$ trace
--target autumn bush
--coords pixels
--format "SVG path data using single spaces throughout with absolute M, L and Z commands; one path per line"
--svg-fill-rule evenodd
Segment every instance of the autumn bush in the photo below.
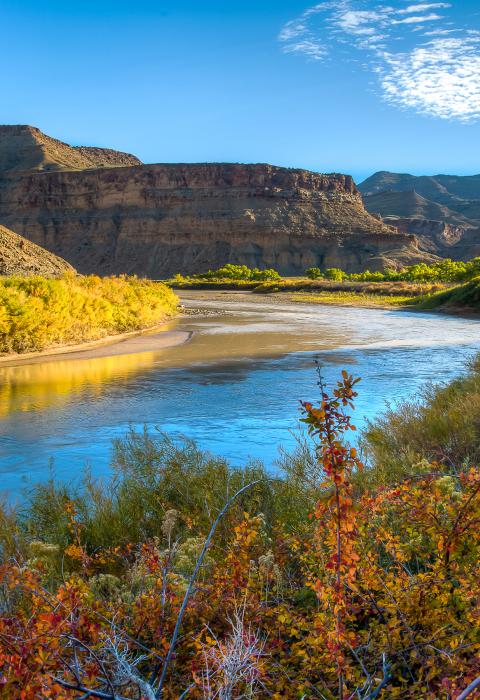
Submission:
M 0 279 L 0 353 L 39 351 L 52 346 L 98 339 L 111 334 L 140 329 L 158 324 L 174 314 L 177 306 L 177 298 L 171 290 L 163 284 L 126 276 L 102 278 L 95 276 L 81 276 L 67 274 L 59 278 L 31 277 L 10 277 Z
M 101 484 L 87 476 L 76 486 L 51 483 L 33 489 L 20 506 L 0 509 L 0 696 L 7 698 L 148 698 L 198 698 L 349 699 L 398 698 L 452 700 L 480 676 L 480 617 L 477 568 L 480 551 L 480 473 L 474 461 L 412 451 L 410 468 L 400 470 L 377 484 L 371 474 L 379 467 L 380 452 L 372 452 L 365 467 L 351 437 L 356 435 L 350 416 L 358 391 L 359 381 L 345 372 L 331 390 L 319 378 L 319 395 L 301 404 L 302 420 L 308 432 L 293 455 L 283 455 L 280 472 L 273 476 L 257 463 L 234 469 L 186 441 L 174 442 L 164 436 L 133 432 L 115 443 L 112 480 Z M 468 390 L 473 374 L 464 380 Z

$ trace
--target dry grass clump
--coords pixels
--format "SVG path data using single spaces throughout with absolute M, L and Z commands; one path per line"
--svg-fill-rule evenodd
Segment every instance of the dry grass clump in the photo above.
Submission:
M 336 305 L 363 307 L 394 307 L 411 306 L 416 303 L 416 299 L 409 296 L 402 296 L 382 294 L 376 294 L 360 292 L 338 291 L 322 291 L 318 293 L 296 293 L 292 295 L 291 299 L 296 302 Z

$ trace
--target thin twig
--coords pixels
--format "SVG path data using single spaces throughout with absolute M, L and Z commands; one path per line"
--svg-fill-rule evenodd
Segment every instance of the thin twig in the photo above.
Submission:
M 214 522 L 206 539 L 199 557 L 198 557 L 195 568 L 191 576 L 176 622 L 169 649 L 162 670 L 156 695 L 157 700 L 161 698 L 169 666 L 175 649 L 178 636 L 183 619 L 193 588 L 196 578 L 203 563 L 204 558 L 219 524 L 222 519 L 236 499 L 244 493 L 259 484 L 276 480 L 277 479 L 269 479 L 265 480 L 257 480 L 243 487 L 233 495 L 223 508 Z

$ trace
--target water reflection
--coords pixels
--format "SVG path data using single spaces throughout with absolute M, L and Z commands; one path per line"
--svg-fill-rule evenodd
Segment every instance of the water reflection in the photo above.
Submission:
M 152 367 L 155 361 L 155 352 L 134 354 L 88 360 L 52 360 L 42 363 L 12 367 L 0 367 L 0 417 L 5 417 L 16 411 L 26 412 L 53 407 L 59 407 L 75 399 L 81 391 L 88 390 L 93 400 L 101 396 L 107 384 L 119 378 L 126 379 Z
M 52 358 L 16 367 L 0 367 L 0 475 L 3 488 L 17 492 L 24 477 L 33 481 L 47 477 L 50 458 L 54 457 L 58 478 L 72 479 L 88 462 L 96 475 L 108 473 L 111 439 L 123 435 L 131 424 L 141 428 L 145 424 L 175 435 L 184 434 L 197 440 L 201 447 L 226 456 L 237 465 L 251 456 L 272 465 L 280 442 L 288 447 L 293 442 L 289 431 L 298 425 L 298 400 L 315 398 L 316 386 L 314 358 L 319 356 L 327 382 L 336 380 L 339 368 L 347 367 L 363 377 L 355 422 L 361 427 L 364 417 L 371 418 L 390 401 L 411 395 L 430 379 L 446 381 L 464 371 L 466 361 L 480 348 L 480 322 L 470 319 L 353 308 L 326 307 L 304 304 L 292 305 L 268 299 L 255 300 L 241 295 L 210 295 L 205 299 L 191 293 L 184 303 L 202 308 L 204 314 L 182 318 L 168 324 L 168 331 L 195 334 L 188 343 L 174 347 L 98 358 Z M 223 315 L 208 315 L 219 309 Z

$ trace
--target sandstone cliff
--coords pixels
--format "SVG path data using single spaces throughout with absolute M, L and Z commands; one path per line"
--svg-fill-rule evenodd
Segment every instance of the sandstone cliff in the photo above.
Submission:
M 349 271 L 381 268 L 391 264 L 407 264 L 422 259 L 414 236 L 400 233 L 366 211 L 352 178 L 337 174 L 327 175 L 266 165 L 212 164 L 145 165 L 93 168 L 82 163 L 81 158 L 92 158 L 91 149 L 76 149 L 76 164 L 62 165 L 65 153 L 60 148 L 52 171 L 52 146 L 49 141 L 50 163 L 41 165 L 23 160 L 12 168 L 11 149 L 3 153 L 0 139 L 0 221 L 73 263 L 80 272 L 133 273 L 159 278 L 178 272 L 198 272 L 230 262 L 262 267 L 274 267 L 286 274 L 297 274 L 312 266 L 339 266 Z
M 34 244 L 10 230 L 0 225 L 0 275 L 19 275 L 23 276 L 36 274 L 48 276 L 58 275 L 68 271 L 74 272 L 73 267 L 60 258 Z

